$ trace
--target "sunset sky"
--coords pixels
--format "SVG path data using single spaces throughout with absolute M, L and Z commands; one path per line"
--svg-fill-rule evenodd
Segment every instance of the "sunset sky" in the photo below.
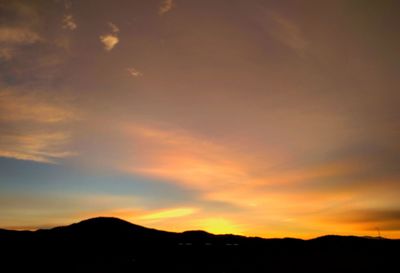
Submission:
M 36 229 L 68 224 L 95 216 L 116 216 L 139 225 L 171 231 L 202 229 L 215 233 L 233 233 L 251 236 L 311 238 L 326 234 L 349 234 L 400 238 L 400 1 L 345 0 L 341 1 L 193 0 L 146 0 L 24 1 L 0 0 L 0 227 L 12 229 Z

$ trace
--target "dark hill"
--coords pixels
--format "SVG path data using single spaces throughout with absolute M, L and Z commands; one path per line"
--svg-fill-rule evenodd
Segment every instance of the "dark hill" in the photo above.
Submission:
M 263 272 L 279 273 L 290 272 L 324 273 L 369 272 L 395 272 L 400 251 L 400 240 L 394 240 L 345 236 L 325 236 L 311 240 L 289 239 L 267 239 L 230 235 L 215 235 L 202 231 L 189 231 L 181 233 L 167 232 L 135 225 L 117 218 L 98 217 L 67 226 L 33 232 L 0 230 L 0 272 L 148 272 L 197 272 L 201 273 L 212 272 L 238 273 Z
M 120 239 L 124 240 L 131 239 L 141 240 L 146 239 L 157 239 L 165 237 L 171 237 L 174 233 L 167 232 L 143 227 L 117 218 L 109 217 L 98 217 L 89 219 L 67 226 L 58 227 L 48 230 L 39 230 L 36 232 L 46 236 L 59 236 L 78 237 L 81 239 L 99 240 L 110 239 Z
M 66 226 L 53 228 L 52 231 L 63 230 L 85 231 L 95 229 L 100 230 L 106 232 L 109 230 L 114 230 L 116 229 L 124 231 L 128 231 L 141 232 L 145 230 L 148 231 L 153 230 L 137 225 L 133 224 L 129 222 L 118 218 L 112 217 L 95 217 L 97 218 L 92 218 L 76 223 Z

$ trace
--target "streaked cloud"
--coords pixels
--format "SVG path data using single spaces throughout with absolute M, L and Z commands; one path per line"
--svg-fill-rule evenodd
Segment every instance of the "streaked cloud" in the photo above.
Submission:
M 0 157 L 4 157 L 50 163 L 54 163 L 59 159 L 69 157 L 77 154 L 66 147 L 70 139 L 70 133 L 64 128 L 63 124 L 70 122 L 76 119 L 76 115 L 71 108 L 61 105 L 59 99 L 51 99 L 47 94 L 39 92 L 23 93 L 19 91 L 12 90 L 0 92 L 0 123 L 1 127 Z
M 159 8 L 159 15 L 162 15 L 170 11 L 174 6 L 175 5 L 174 0 L 163 0 Z
M 273 36 L 285 45 L 300 53 L 304 52 L 308 45 L 308 41 L 305 38 L 300 28 L 294 22 L 278 13 L 271 12 L 269 15 L 272 19 L 275 24 L 275 26 L 269 30 L 272 36 Z
M 70 14 L 68 15 L 64 15 L 63 20 L 62 19 L 63 26 L 61 26 L 65 29 L 71 30 L 75 30 L 77 27 L 77 25 L 72 15 Z
M 23 27 L 17 27 L 8 26 L 4 27 L 0 27 L 0 43 L 9 44 L 32 44 L 38 42 L 42 40 L 38 33 L 35 32 L 27 28 Z
M 0 28 L 0 59 L 8 61 L 14 58 L 21 47 L 37 43 L 43 41 L 43 39 L 37 32 L 33 31 L 27 27 L 11 26 L 4 26 Z
M 25 131 L 23 132 L 11 133 L 7 135 L 7 133 L 2 133 L 2 141 L 0 145 L 0 157 L 14 158 L 20 160 L 27 160 L 46 163 L 55 163 L 60 159 L 76 155 L 76 152 L 65 150 L 65 146 L 70 139 L 69 135 L 63 132 L 48 132 L 50 133 L 40 132 L 38 133 Z
M 194 208 L 190 208 L 185 207 L 181 208 L 173 208 L 161 210 L 160 211 L 154 212 L 141 216 L 140 219 L 147 220 L 156 220 L 168 218 L 175 218 L 187 216 L 192 214 L 197 210 Z
M 192 132 L 164 124 L 153 125 L 136 123 L 126 123 L 112 131 L 121 134 L 118 141 L 124 150 L 118 150 L 118 157 L 112 156 L 112 161 L 105 162 L 104 166 L 113 165 L 117 170 L 179 185 L 199 192 L 199 198 L 205 202 L 220 202 L 230 204 L 246 211 L 246 217 L 252 224 L 244 224 L 240 215 L 225 213 L 223 218 L 211 217 L 207 225 L 202 225 L 207 217 L 199 212 L 193 213 L 192 219 L 203 219 L 196 222 L 189 222 L 194 226 L 218 233 L 232 231 L 249 234 L 258 234 L 268 225 L 268 232 L 263 236 L 301 236 L 307 238 L 315 236 L 315 229 L 345 234 L 346 226 L 332 228 L 320 216 L 321 211 L 325 214 L 341 211 L 343 206 L 357 202 L 358 198 L 375 192 L 374 188 L 365 187 L 363 192 L 352 185 L 358 176 L 362 176 L 372 165 L 367 158 L 341 158 L 297 166 L 292 164 L 291 154 L 286 154 L 277 166 L 271 163 L 274 159 L 257 152 L 247 155 L 240 153 L 234 143 L 216 141 L 204 136 L 197 135 Z M 330 187 L 329 191 L 325 190 L 330 180 L 343 180 L 348 191 L 343 191 L 337 182 Z M 283 234 L 281 228 L 290 224 L 299 228 L 291 230 L 286 228 Z M 166 220 L 158 223 L 166 227 L 174 226 Z M 369 232 L 359 225 L 356 229 L 365 234 Z M 320 181 L 321 187 L 309 185 L 313 181 Z M 276 167 L 282 164 L 282 168 Z
M 271 9 L 261 6 L 254 16 L 255 22 L 273 39 L 280 43 L 286 47 L 291 49 L 295 51 L 298 55 L 303 55 L 309 46 L 309 42 L 306 38 L 300 25 L 296 23 L 293 19 L 281 13 Z
M 184 131 L 179 131 L 165 130 L 138 125 L 128 125 L 124 130 L 126 135 L 125 136 L 135 140 L 135 143 L 140 143 L 142 149 L 138 150 L 134 158 L 128 160 L 126 165 L 122 162 L 120 168 L 129 172 L 172 180 L 194 188 L 205 189 L 216 189 L 228 187 L 240 183 L 244 180 L 247 175 L 240 165 L 234 159 L 235 157 L 224 147 L 204 139 L 195 137 Z
M 23 121 L 41 123 L 58 123 L 72 120 L 76 118 L 75 114 L 72 110 L 65 106 L 63 106 L 61 102 L 53 98 L 51 103 L 47 98 L 43 98 L 43 93 L 37 92 L 23 93 L 9 90 L 7 91 L 0 91 L 0 121 L 7 121 L 16 122 Z
M 400 216 L 399 211 L 396 206 L 398 203 L 387 206 L 378 203 L 374 203 L 371 199 L 371 204 L 362 204 L 364 200 L 357 200 L 360 202 L 350 202 L 343 204 L 337 208 L 320 211 L 307 219 L 323 229 L 329 229 L 329 227 L 335 226 L 335 234 L 352 234 L 356 229 L 357 233 L 367 236 L 379 236 L 397 238 L 400 234 Z

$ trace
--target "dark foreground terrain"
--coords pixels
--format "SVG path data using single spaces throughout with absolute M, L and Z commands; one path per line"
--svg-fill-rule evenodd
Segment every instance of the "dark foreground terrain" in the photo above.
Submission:
M 192 231 L 180 233 L 171 233 L 142 227 L 114 218 L 94 218 L 73 225 L 46 230 L 40 230 L 33 232 L 0 230 L 0 272 L 97 272 L 157 272 L 161 273 L 176 272 L 213 272 L 218 273 L 241 272 L 245 273 L 256 272 L 269 272 L 273 273 L 288 272 L 326 273 L 367 272 L 400 272 L 400 240 L 353 237 L 327 236 L 310 240 L 288 239 L 266 239 L 227 235 L 214 235 L 200 231 Z

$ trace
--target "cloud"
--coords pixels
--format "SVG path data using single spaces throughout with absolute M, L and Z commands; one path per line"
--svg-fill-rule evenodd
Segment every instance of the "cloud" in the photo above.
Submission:
M 303 55 L 309 44 L 303 33 L 301 29 L 294 21 L 287 17 L 277 12 L 269 10 L 260 9 L 260 14 L 255 19 L 265 30 L 270 36 L 285 46 L 295 51 L 298 55 Z
M 8 47 L 3 47 L 5 48 L 0 47 L 0 59 L 2 59 L 6 61 L 11 60 L 14 56 L 14 51 L 13 49 Z
M 277 13 L 271 13 L 271 17 L 276 24 L 276 28 L 270 33 L 274 36 L 284 44 L 293 49 L 299 52 L 304 51 L 308 44 L 301 31 L 299 27 L 293 22 L 287 18 Z
M 335 211 L 344 203 L 351 204 L 359 199 L 366 199 L 373 201 L 376 197 L 377 188 L 387 188 L 387 181 L 377 181 L 376 188 L 365 187 L 360 191 L 359 187 L 354 185 L 360 178 L 365 186 L 365 181 L 363 177 L 372 166 L 367 158 L 344 155 L 333 156 L 328 152 L 317 158 L 310 152 L 312 147 L 298 157 L 295 152 L 285 149 L 275 149 L 267 145 L 268 136 L 264 136 L 262 143 L 256 142 L 249 152 L 243 150 L 243 145 L 250 145 L 246 139 L 237 139 L 235 135 L 212 137 L 209 132 L 201 132 L 174 124 L 133 118 L 135 111 L 131 111 L 128 116 L 118 114 L 108 120 L 103 114 L 97 123 L 102 127 L 107 127 L 106 131 L 95 131 L 97 142 L 92 147 L 82 146 L 88 157 L 83 160 L 101 169 L 108 168 L 137 177 L 142 177 L 193 191 L 202 204 L 186 203 L 182 206 L 198 206 L 201 210 L 207 202 L 219 202 L 233 206 L 223 213 L 229 223 L 250 223 L 240 226 L 238 230 L 247 234 L 274 236 L 289 236 L 293 235 L 305 237 L 316 236 L 316 230 L 326 233 L 344 233 L 354 227 L 340 225 L 341 229 L 322 217 L 319 212 L 328 210 Z M 367 224 L 357 223 L 352 230 L 365 235 Z M 236 208 L 245 211 L 246 217 L 239 215 L 226 216 Z M 169 227 L 169 222 L 163 222 L 164 228 Z M 394 199 L 386 194 L 384 200 Z M 288 228 L 289 223 L 298 230 Z M 194 219 L 199 219 L 197 211 Z M 325 139 L 325 145 L 330 142 Z M 230 230 L 228 223 L 225 227 Z M 372 197 L 367 198 L 366 193 Z
M 181 207 L 183 208 L 174 208 L 164 209 L 156 212 L 152 212 L 144 215 L 140 217 L 140 219 L 147 220 L 156 220 L 170 218 L 175 218 L 187 216 L 192 214 L 198 209 L 186 207 Z
M 349 226 L 334 226 L 318 213 L 328 214 L 329 211 L 339 211 L 343 204 L 351 204 L 367 194 L 374 195 L 375 190 L 366 189 L 363 193 L 351 186 L 354 181 L 353 177 L 365 172 L 370 165 L 366 162 L 348 158 L 304 163 L 292 165 L 291 155 L 283 154 L 283 158 L 271 165 L 276 159 L 273 154 L 266 156 L 256 152 L 252 154 L 240 153 L 236 142 L 220 141 L 168 124 L 136 123 L 118 123 L 113 130 L 115 136 L 119 134 L 118 141 L 113 140 L 113 151 L 107 150 L 108 156 L 96 156 L 96 160 L 103 158 L 102 166 L 112 167 L 121 172 L 152 179 L 192 190 L 198 193 L 198 198 L 205 203 L 210 202 L 218 202 L 229 204 L 246 212 L 246 221 L 252 224 L 237 226 L 233 223 L 244 223 L 241 215 L 229 215 L 229 211 L 224 213 L 224 220 L 218 221 L 217 214 L 205 228 L 215 232 L 233 230 L 250 234 L 263 234 L 268 226 L 268 236 L 278 236 L 295 234 L 303 237 L 316 236 L 315 229 L 319 230 L 323 233 L 344 233 L 349 230 Z M 332 184 L 329 191 L 309 186 L 309 182 L 316 180 L 323 184 L 331 179 L 339 179 L 339 182 L 348 184 L 348 191 L 344 191 Z M 354 232 L 365 234 L 366 224 L 354 225 Z M 207 219 L 200 212 L 196 212 L 194 219 Z M 282 229 L 283 226 L 287 227 L 289 222 L 299 230 Z M 220 222 L 225 228 L 217 229 Z M 110 144 L 101 144 L 102 149 Z M 193 227 L 200 224 L 192 222 Z M 203 204 L 195 204 L 202 208 Z M 163 222 L 167 228 L 168 223 Z
M 68 150 L 64 150 L 63 146 L 67 144 L 70 139 L 70 135 L 64 132 L 29 132 L 27 129 L 22 132 L 11 133 L 8 135 L 2 133 L 2 144 L 0 144 L 0 157 L 12 158 L 20 160 L 27 160 L 46 163 L 56 163 L 58 159 L 74 156 L 76 153 Z
M 109 34 L 101 35 L 100 37 L 100 41 L 103 43 L 104 47 L 105 50 L 110 51 L 119 43 L 119 39 L 116 33 L 120 32 L 119 31 L 119 28 L 114 24 L 113 23 L 109 23 L 111 30 L 114 34 Z
M 4 27 L 0 27 L 0 43 L 12 45 L 31 44 L 38 42 L 42 40 L 40 36 L 35 32 L 27 28 L 21 27 L 15 27 L 8 26 Z
M 380 230 L 389 232 L 394 231 L 400 231 L 400 209 L 395 207 L 379 207 L 359 208 L 349 207 L 343 208 L 333 212 L 329 212 L 322 216 L 323 220 L 336 225 L 350 226 L 354 226 L 358 229 L 369 231 L 373 231 Z
M 168 12 L 173 8 L 175 4 L 173 0 L 163 0 L 163 1 L 160 6 L 159 9 L 159 15 L 162 15 Z
M 64 16 L 62 21 L 63 25 L 62 27 L 65 29 L 74 30 L 77 28 L 77 25 L 72 15 L 66 15 Z
M 26 1 L 10 1 L 9 5 L 0 5 L 0 9 L 4 8 L 7 15 L 7 24 L 0 26 L 0 60 L 10 61 L 10 68 L 5 67 L 0 78 L 0 157 L 4 157 L 50 163 L 57 163 L 61 159 L 76 155 L 69 147 L 72 133 L 69 127 L 77 118 L 75 110 L 70 105 L 70 100 L 64 97 L 59 90 L 48 91 L 53 84 L 54 76 L 60 72 L 58 69 L 68 55 L 53 43 L 55 36 L 50 25 L 38 10 L 42 10 L 37 4 Z M 66 16 L 63 23 L 66 27 L 71 29 L 75 27 L 72 16 Z M 61 17 L 54 17 L 57 21 Z M 55 21 L 54 27 L 58 27 Z
M 104 46 L 104 49 L 108 51 L 111 51 L 115 46 L 115 45 L 119 43 L 119 38 L 117 36 L 110 34 L 106 34 L 108 35 L 104 35 L 100 36 L 100 39 Z
M 182 130 L 164 130 L 160 128 L 153 128 L 152 127 L 137 125 L 129 125 L 123 129 L 128 138 L 135 140 L 136 145 L 140 145 L 141 149 L 136 149 L 136 153 L 135 158 L 127 159 L 128 165 L 124 165 L 120 166 L 123 170 L 134 173 L 171 180 L 191 187 L 195 189 L 214 190 L 225 188 L 229 185 L 234 186 L 246 180 L 246 174 L 242 168 L 234 159 L 235 157 L 223 146 L 192 135 Z
M 30 63 L 41 54 L 34 53 L 32 57 L 29 53 L 35 51 L 39 48 L 39 50 L 51 48 L 46 32 L 47 28 L 42 28 L 44 21 L 40 16 L 38 12 L 38 6 L 32 2 L 22 1 L 9 1 L 3 5 L 0 3 L 0 13 L 4 15 L 7 19 L 5 23 L 0 25 L 0 60 L 8 61 L 12 60 L 14 62 L 8 64 L 14 67 L 8 71 L 2 71 L 2 74 L 11 74 L 11 71 L 15 73 L 17 69 L 15 67 L 20 65 L 24 69 L 28 69 L 31 67 Z
M 11 90 L 13 91 L 0 91 L 0 134 L 1 138 L 0 147 L 0 157 L 4 157 L 50 163 L 56 163 L 58 159 L 69 157 L 76 154 L 67 147 L 71 137 L 70 132 L 64 126 L 74 120 L 76 116 L 73 110 L 63 105 L 66 102 L 60 102 L 59 98 L 54 99 L 41 92 L 37 92 L 23 93 L 19 91 Z
M 135 68 L 127 68 L 128 73 L 132 76 L 135 77 L 139 77 L 143 76 L 143 73 L 142 73 L 138 70 Z
M 398 225 L 398 229 L 400 229 L 400 209 L 388 208 L 390 209 L 381 209 L 373 208 L 375 209 L 370 209 L 356 210 L 351 213 L 354 216 L 352 217 L 354 221 L 365 222 L 379 223 L 396 222 Z
M 110 27 L 112 32 L 114 33 L 118 33 L 120 31 L 118 27 L 114 24 L 110 22 L 109 21 L 109 25 Z
M 0 121 L 17 122 L 23 121 L 46 124 L 57 123 L 75 119 L 76 117 L 72 110 L 67 107 L 61 105 L 61 103 L 55 100 L 51 102 L 40 96 L 44 94 L 32 92 L 25 94 L 9 91 L 0 91 Z
M 38 32 L 34 30 L 38 25 L 38 21 L 36 10 L 30 6 L 18 1 L 10 1 L 9 5 L 0 5 L 0 13 L 4 12 L 11 14 L 5 22 L 5 23 L 0 26 L 0 60 L 8 61 L 14 59 L 18 56 L 21 50 L 25 46 L 34 44 L 45 41 L 43 38 Z

